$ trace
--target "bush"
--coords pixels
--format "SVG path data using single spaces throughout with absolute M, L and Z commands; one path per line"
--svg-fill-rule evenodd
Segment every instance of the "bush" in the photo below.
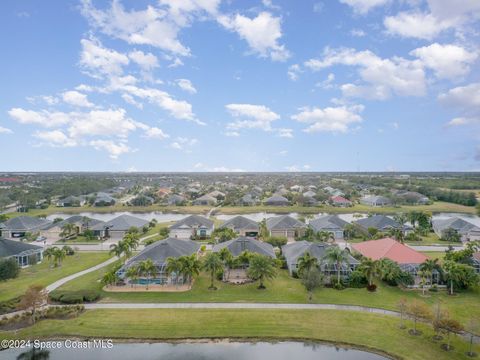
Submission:
M 93 290 L 81 290 L 77 291 L 55 291 L 49 294 L 50 299 L 53 301 L 66 304 L 79 304 L 85 302 L 94 302 L 100 298 L 100 292 Z
M 367 285 L 367 290 L 371 292 L 372 292 L 376 291 L 377 285 L 373 284 L 369 285 Z
M 206 250 L 206 245 L 202 245 L 200 249 L 202 251 L 200 252 L 205 252 Z
M 366 277 L 359 271 L 355 270 L 350 275 L 348 283 L 348 286 L 354 288 L 361 288 L 365 287 L 368 283 L 368 281 Z
M 17 262 L 15 258 L 10 258 L 6 259 L 0 260 L 0 281 L 3 281 L 9 279 L 15 278 L 19 275 L 20 269 Z
M 66 245 L 62 247 L 62 249 L 68 257 L 69 256 L 73 256 L 75 253 L 74 249 L 71 247 Z
M 265 239 L 265 241 L 274 247 L 282 247 L 282 246 L 287 244 L 287 238 L 285 237 L 273 237 L 273 236 Z

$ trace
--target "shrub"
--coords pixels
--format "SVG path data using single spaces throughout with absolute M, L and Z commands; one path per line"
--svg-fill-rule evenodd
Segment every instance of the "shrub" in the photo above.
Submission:
M 68 257 L 69 256 L 73 256 L 75 253 L 74 249 L 71 247 L 66 245 L 62 247 L 62 249 Z
M 377 285 L 373 284 L 369 285 L 367 285 L 367 290 L 371 292 L 372 292 L 376 291 Z
M 206 245 L 202 245 L 200 249 L 203 253 L 204 252 L 206 251 Z
M 9 279 L 15 278 L 19 275 L 20 269 L 17 262 L 15 258 L 10 258 L 6 259 L 0 260 L 0 281 L 3 281 Z
M 79 304 L 85 302 L 94 302 L 100 298 L 100 292 L 95 290 L 81 290 L 77 291 L 55 291 L 49 294 L 50 299 L 56 302 L 68 304 Z
M 355 270 L 350 275 L 348 283 L 348 286 L 354 288 L 361 288 L 365 287 L 368 283 L 368 282 L 367 278 L 360 272 L 361 271 Z

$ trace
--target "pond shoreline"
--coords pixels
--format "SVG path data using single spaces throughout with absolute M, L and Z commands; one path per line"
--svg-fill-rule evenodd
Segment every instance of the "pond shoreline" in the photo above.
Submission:
M 106 337 L 98 336 L 94 338 L 87 337 L 65 336 L 57 337 L 39 337 L 43 341 L 63 341 L 68 340 L 77 341 L 110 340 L 115 344 L 171 344 L 175 345 L 182 344 L 249 344 L 266 343 L 270 344 L 289 343 L 293 343 L 309 345 L 321 345 L 337 347 L 347 350 L 357 350 L 381 356 L 393 360 L 402 360 L 403 358 L 391 354 L 384 350 L 352 343 L 337 341 L 331 341 L 313 338 L 291 337 L 221 337 L 177 338 L 124 338 Z M 0 349 L 0 353 L 3 351 L 10 349 Z

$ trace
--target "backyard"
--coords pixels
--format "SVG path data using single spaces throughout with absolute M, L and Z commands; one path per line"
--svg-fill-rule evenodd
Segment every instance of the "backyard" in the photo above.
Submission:
M 286 270 L 279 271 L 278 275 L 272 282 L 268 283 L 266 290 L 258 290 L 256 283 L 241 285 L 228 284 L 216 281 L 217 291 L 208 290 L 210 280 L 208 274 L 203 273 L 196 279 L 191 291 L 179 293 L 171 292 L 166 293 L 156 292 L 108 292 L 102 291 L 101 277 L 110 268 L 109 267 L 87 274 L 60 287 L 58 291 L 67 290 L 69 291 L 95 289 L 103 292 L 101 302 L 148 302 L 152 303 L 181 302 L 256 302 L 279 303 L 308 303 L 308 295 L 300 280 L 291 278 Z M 421 296 L 421 291 L 407 290 L 389 286 L 377 281 L 379 286 L 376 292 L 369 292 L 365 289 L 348 288 L 340 291 L 329 288 L 322 288 L 314 292 L 312 303 L 321 303 L 355 305 L 360 305 L 395 310 L 400 299 L 404 298 L 410 301 L 414 299 L 421 300 L 432 306 L 438 302 L 450 311 L 451 315 L 464 323 L 472 316 L 480 316 L 480 308 L 478 304 L 480 297 L 480 288 L 466 291 L 454 296 L 448 296 L 443 290 L 437 293 L 427 292 L 427 297 Z
M 23 295 L 28 287 L 33 284 L 37 284 L 46 286 L 64 277 L 78 272 L 96 265 L 105 261 L 111 257 L 107 252 L 94 252 L 84 253 L 78 252 L 74 255 L 65 257 L 60 267 L 53 268 L 46 258 L 39 264 L 22 269 L 18 277 L 14 279 L 0 282 L 0 301 L 5 301 Z

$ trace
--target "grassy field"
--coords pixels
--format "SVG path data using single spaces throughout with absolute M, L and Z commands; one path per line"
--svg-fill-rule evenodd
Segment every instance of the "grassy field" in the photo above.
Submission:
M 62 278 L 96 265 L 107 260 L 110 256 L 107 252 L 99 253 L 81 253 L 77 252 L 74 256 L 67 256 L 63 262 L 61 267 L 55 268 L 51 268 L 49 263 L 45 258 L 42 263 L 22 269 L 20 274 L 17 278 L 0 283 L 0 301 L 6 300 L 23 295 L 25 291 L 30 285 L 35 284 L 46 286 Z
M 179 293 L 139 292 L 102 292 L 102 302 L 256 302 L 279 303 L 308 303 L 308 295 L 299 279 L 290 278 L 286 270 L 281 270 L 274 281 L 267 283 L 267 290 L 257 290 L 257 284 L 233 285 L 217 281 L 216 285 L 219 289 L 215 291 L 208 290 L 209 278 L 207 274 L 202 274 L 195 282 L 191 291 Z M 313 303 L 323 303 L 357 305 L 397 310 L 398 301 L 402 298 L 409 300 L 417 299 L 425 302 L 433 307 L 438 301 L 457 319 L 466 323 L 471 316 L 480 316 L 480 288 L 461 293 L 455 296 L 449 296 L 444 292 L 430 293 L 424 299 L 420 291 L 402 290 L 396 287 L 387 286 L 377 280 L 379 287 L 377 291 L 372 293 L 362 289 L 349 288 L 340 291 L 329 288 L 323 288 L 316 291 L 313 297 Z M 62 286 L 59 290 L 96 289 L 102 291 L 102 285 L 99 281 L 108 267 L 74 280 Z
M 365 349 L 387 353 L 399 359 L 423 360 L 428 359 L 466 359 L 467 343 L 453 335 L 452 344 L 455 348 L 452 352 L 446 352 L 440 349 L 440 342 L 436 342 L 431 339 L 433 334 L 432 329 L 423 324 L 417 325 L 424 333 L 420 336 L 412 336 L 399 328 L 399 319 L 393 317 L 346 311 L 324 310 L 207 310 L 181 309 L 171 310 L 161 309 L 136 309 L 134 310 L 90 310 L 77 318 L 68 320 L 48 320 L 39 322 L 35 326 L 24 329 L 15 334 L 11 332 L 0 332 L 0 338 L 57 338 L 62 337 L 136 339 L 162 340 L 208 338 L 230 338 L 280 340 L 314 340 L 361 347 Z M 413 325 L 408 321 L 408 328 Z
M 262 206 L 264 205 L 243 207 L 235 206 L 230 206 L 220 207 L 216 212 L 222 214 L 241 214 L 261 212 L 280 213 L 289 213 L 294 212 L 304 214 L 316 214 L 321 212 L 334 213 L 350 213 L 354 212 L 365 213 L 377 213 L 392 214 L 398 212 L 407 212 L 412 210 L 425 211 L 433 213 L 446 212 L 452 212 L 473 214 L 477 213 L 475 207 L 471 207 L 445 202 L 436 202 L 431 205 L 406 206 L 392 207 L 377 207 L 375 208 L 359 204 L 352 207 L 346 208 L 335 207 L 326 205 L 317 207 L 285 206 L 287 207 Z M 14 217 L 22 215 L 39 216 L 37 215 L 48 215 L 59 212 L 70 214 L 77 214 L 81 212 L 107 213 L 123 211 L 146 213 L 145 212 L 159 211 L 169 213 L 194 214 L 207 214 L 213 207 L 205 206 L 163 206 L 159 205 L 143 206 L 131 206 L 115 205 L 106 207 L 93 207 L 89 206 L 69 208 L 56 207 L 52 206 L 46 209 L 35 209 L 31 210 L 27 213 L 9 213 L 8 217 Z
M 456 242 L 442 241 L 435 233 L 431 232 L 428 236 L 421 236 L 422 240 L 420 241 L 410 241 L 412 242 L 406 241 L 405 243 L 412 245 L 425 245 L 429 246 L 434 245 L 440 245 L 444 246 L 451 245 L 461 245 L 461 243 L 460 242 Z

